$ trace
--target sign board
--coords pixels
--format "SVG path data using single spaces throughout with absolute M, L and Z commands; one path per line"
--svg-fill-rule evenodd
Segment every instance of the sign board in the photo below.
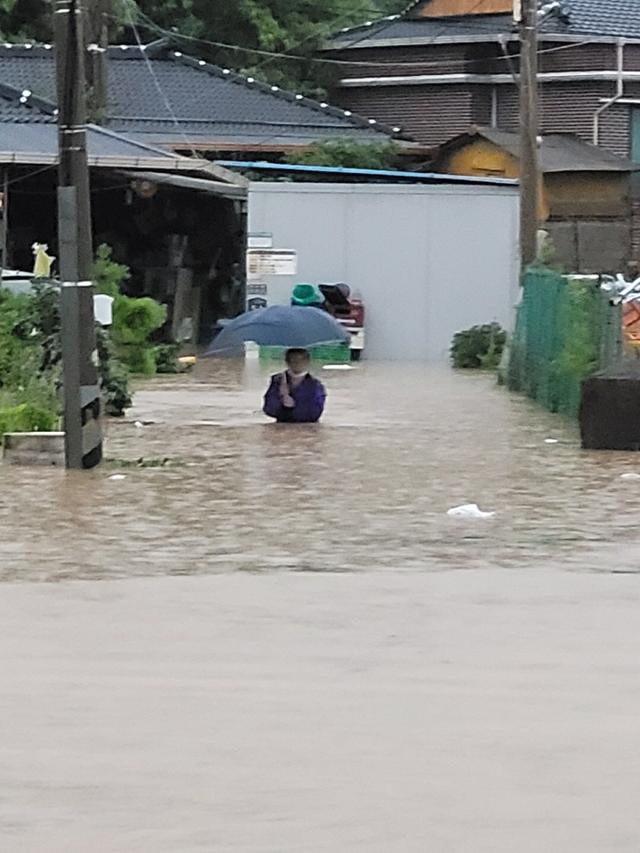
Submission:
M 297 252 L 293 250 L 249 249 L 247 253 L 247 273 L 249 278 L 268 276 L 293 276 L 297 274 Z
M 273 249 L 273 234 L 266 232 L 248 233 L 248 249 Z

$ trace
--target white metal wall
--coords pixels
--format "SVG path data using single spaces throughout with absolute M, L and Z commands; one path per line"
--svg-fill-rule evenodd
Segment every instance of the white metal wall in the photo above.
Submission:
M 274 249 L 295 249 L 298 253 L 297 276 L 272 276 L 267 280 L 270 304 L 289 302 L 292 286 L 299 282 L 345 282 L 364 300 L 366 313 L 365 357 L 372 359 L 426 361 L 446 358 L 453 333 L 465 327 L 495 320 L 510 328 L 518 289 L 517 233 L 518 225 L 518 196 L 516 187 L 487 185 L 369 185 L 259 182 L 251 185 L 249 196 L 249 233 L 272 233 Z

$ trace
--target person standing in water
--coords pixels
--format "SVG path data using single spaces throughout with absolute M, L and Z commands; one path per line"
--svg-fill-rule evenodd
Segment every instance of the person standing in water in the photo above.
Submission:
M 321 382 L 309 373 L 310 355 L 306 349 L 293 348 L 286 351 L 285 359 L 287 367 L 284 373 L 274 375 L 265 396 L 263 410 L 265 414 L 280 423 L 316 423 L 323 413 L 327 393 Z

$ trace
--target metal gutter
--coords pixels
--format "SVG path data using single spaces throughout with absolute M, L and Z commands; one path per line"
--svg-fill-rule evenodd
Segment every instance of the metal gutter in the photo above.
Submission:
M 451 175 L 446 173 L 401 171 L 397 170 L 385 170 L 290 164 L 280 164 L 263 161 L 242 161 L 224 160 L 216 161 L 217 165 L 230 169 L 317 174 L 358 177 L 374 177 L 401 180 L 410 180 L 416 183 L 424 182 L 429 183 L 447 183 L 480 184 L 511 186 L 517 185 L 517 181 L 510 179 L 471 176 Z
M 624 96 L 624 55 L 625 39 L 619 39 L 617 46 L 617 72 L 616 91 L 613 97 L 608 99 L 597 108 L 593 117 L 593 144 L 597 146 L 599 144 L 600 132 L 600 119 L 602 114 L 618 102 Z
M 519 42 L 518 33 L 506 31 L 499 33 L 493 33 L 453 36 L 440 35 L 434 38 L 425 36 L 403 38 L 377 39 L 372 39 L 350 44 L 329 43 L 324 46 L 323 52 L 333 52 L 371 48 L 425 46 L 444 44 L 465 44 L 498 42 L 502 40 L 509 42 Z M 587 33 L 566 35 L 541 32 L 539 36 L 539 42 L 577 43 L 600 44 L 616 44 L 620 37 L 595 35 Z M 640 44 L 640 38 L 624 38 L 628 44 Z
M 451 85 L 465 83 L 486 84 L 490 85 L 513 84 L 513 78 L 511 74 L 476 74 L 454 73 L 448 74 L 353 78 L 342 79 L 339 84 L 343 88 L 376 87 L 407 85 Z M 619 70 L 606 71 L 551 72 L 538 74 L 538 79 L 541 83 L 560 82 L 566 83 L 587 81 L 596 82 L 617 82 L 621 79 Z M 640 82 L 640 71 L 625 71 L 622 75 L 622 82 Z
M 245 199 L 247 194 L 247 189 L 234 183 L 230 184 L 210 179 L 152 171 L 140 171 L 122 170 L 122 174 L 135 180 L 141 180 L 181 189 L 203 192 L 230 199 Z

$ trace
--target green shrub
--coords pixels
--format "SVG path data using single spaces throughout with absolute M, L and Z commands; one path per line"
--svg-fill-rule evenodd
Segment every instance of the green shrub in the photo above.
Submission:
M 105 294 L 115 298 L 121 295 L 122 284 L 130 278 L 130 272 L 128 266 L 116 263 L 112 258 L 112 249 L 106 244 L 101 244 L 97 250 L 93 270 L 93 279 L 96 292 L 100 294 Z
M 30 403 L 23 403 L 9 408 L 0 408 L 0 436 L 6 433 L 15 432 L 50 431 L 54 430 L 58 423 L 58 417 L 54 412 L 38 407 Z
M 162 344 L 154 347 L 154 354 L 157 373 L 162 374 L 177 374 L 183 371 L 178 359 L 178 355 L 180 350 L 180 344 Z
M 451 345 L 450 354 L 453 366 L 460 369 L 497 369 L 499 364 L 506 341 L 506 332 L 496 323 L 471 327 L 455 334 Z
M 148 297 L 135 298 L 124 295 L 121 291 L 122 285 L 131 277 L 128 266 L 116 263 L 112 258 L 112 249 L 103 243 L 97 250 L 93 273 L 96 291 L 110 296 L 114 299 L 113 306 L 113 322 L 110 335 L 113 343 L 113 354 L 132 372 L 150 376 L 156 372 L 156 365 L 154 349 L 149 339 L 153 332 L 162 326 L 166 319 L 167 314 L 166 307 Z
M 393 142 L 380 142 L 364 143 L 349 139 L 336 139 L 314 144 L 304 151 L 291 154 L 285 158 L 286 162 L 295 165 L 317 165 L 331 167 L 377 169 L 396 169 L 399 158 L 399 146 Z
M 115 356 L 112 343 L 108 332 L 100 326 L 96 331 L 100 384 L 105 412 L 108 416 L 121 417 L 132 404 L 132 398 L 129 386 L 129 371 Z
M 148 375 L 155 373 L 156 367 L 154 349 L 149 340 L 152 333 L 163 325 L 166 319 L 166 307 L 147 297 L 135 298 L 120 296 L 115 299 L 113 307 L 113 323 L 111 333 L 117 357 L 133 372 Z

